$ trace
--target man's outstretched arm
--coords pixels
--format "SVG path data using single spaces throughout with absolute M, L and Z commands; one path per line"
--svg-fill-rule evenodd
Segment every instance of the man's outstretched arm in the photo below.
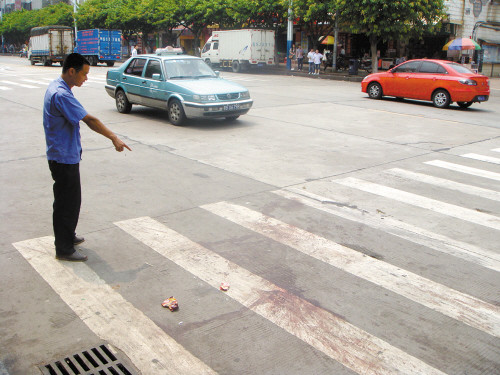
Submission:
M 88 125 L 90 129 L 106 137 L 111 140 L 117 152 L 121 152 L 126 148 L 131 151 L 130 147 L 125 144 L 120 138 L 109 129 L 97 118 L 89 114 L 87 114 L 82 120 Z

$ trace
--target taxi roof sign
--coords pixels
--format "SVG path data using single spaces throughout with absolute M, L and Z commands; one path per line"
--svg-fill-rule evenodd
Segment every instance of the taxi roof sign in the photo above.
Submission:
M 183 49 L 181 48 L 175 48 L 171 46 L 168 46 L 164 48 L 160 48 L 156 49 L 155 53 L 158 55 L 180 55 L 184 53 Z

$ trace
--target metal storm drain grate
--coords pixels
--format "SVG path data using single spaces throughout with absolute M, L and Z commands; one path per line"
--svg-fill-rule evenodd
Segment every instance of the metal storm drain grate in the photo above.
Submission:
M 118 358 L 118 353 L 107 344 L 104 344 L 67 357 L 61 360 L 39 366 L 43 375 L 137 375 L 136 371 L 128 361 Z

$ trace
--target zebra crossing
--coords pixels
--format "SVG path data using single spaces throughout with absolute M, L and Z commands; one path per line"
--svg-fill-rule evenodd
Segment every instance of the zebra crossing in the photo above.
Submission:
M 440 332 L 441 325 L 458 331 L 449 339 L 427 332 L 412 332 L 402 340 L 406 345 L 379 330 L 364 326 L 352 316 L 344 316 L 325 301 L 313 301 L 290 285 L 278 284 L 263 272 L 243 264 L 199 241 L 194 240 L 156 219 L 149 217 L 139 217 L 115 222 L 115 226 L 135 243 L 143 246 L 199 280 L 216 294 L 222 281 L 232 285 L 224 294 L 227 298 L 304 343 L 342 366 L 345 374 L 497 374 L 500 367 L 500 254 L 497 250 L 455 238 L 448 233 L 431 230 L 384 213 L 385 208 L 375 209 L 361 201 L 352 206 L 347 197 L 337 193 L 335 187 L 368 197 L 380 197 L 387 201 L 405 205 L 410 213 L 422 209 L 445 222 L 450 218 L 492 233 L 498 240 L 500 228 L 498 209 L 486 212 L 428 197 L 424 188 L 418 194 L 390 186 L 390 179 L 404 180 L 407 185 L 426 186 L 491 202 L 492 206 L 500 200 L 500 192 L 496 158 L 487 154 L 500 152 L 500 148 L 493 148 L 484 154 L 469 153 L 453 156 L 454 163 L 439 159 L 422 161 L 414 171 L 410 168 L 392 167 L 382 171 L 383 183 L 370 182 L 370 176 L 337 178 L 326 182 L 328 189 L 288 187 L 270 192 L 271 198 L 321 213 L 332 224 L 341 219 L 425 249 L 423 255 L 431 265 L 435 254 L 476 267 L 493 279 L 487 281 L 494 297 L 485 299 L 420 273 L 418 266 L 410 270 L 394 262 L 389 256 L 379 257 L 368 255 L 357 248 L 289 222 L 277 212 L 271 214 L 244 202 L 221 201 L 200 206 L 202 212 L 223 225 L 234 225 L 251 234 L 313 260 L 327 269 L 335 270 L 360 283 L 356 288 L 369 290 L 392 299 L 399 305 L 413 308 L 393 313 L 418 318 L 415 327 L 424 326 Z M 198 358 L 187 348 L 109 285 L 87 264 L 70 264 L 53 261 L 53 237 L 43 237 L 12 244 L 19 252 L 90 329 L 126 354 L 143 374 L 201 374 L 230 373 L 223 369 L 215 370 L 209 361 Z M 437 340 L 436 344 L 428 343 L 424 349 L 409 349 L 410 344 L 421 345 L 427 335 Z M 368 307 L 359 299 L 357 308 L 363 310 L 391 309 L 391 306 Z M 181 305 L 187 309 L 200 309 L 204 307 Z M 224 305 L 220 305 L 219 314 L 225 314 Z M 431 353 L 438 348 L 447 354 Z M 467 176 L 466 182 L 455 176 Z M 457 273 L 454 277 L 457 281 L 463 276 Z M 491 181 L 486 189 L 484 181 Z M 467 165 L 472 160 L 474 167 Z
M 45 90 L 50 82 L 51 82 L 59 76 L 57 75 L 52 77 L 28 78 L 12 74 L 8 74 L 8 75 L 0 73 L 0 91 L 7 91 L 23 89 L 40 89 Z M 83 87 L 104 87 L 106 82 L 106 78 L 104 75 L 100 76 L 96 75 L 97 76 L 90 76 L 88 80 L 83 84 Z
M 42 77 L 34 79 L 35 78 L 24 78 L 16 74 L 0 72 L 0 91 L 9 91 L 19 89 L 45 89 L 51 81 L 58 77 L 58 75 L 53 76 L 52 78 Z M 93 87 L 104 86 L 106 82 L 106 75 L 91 75 L 88 79 L 81 87 Z M 269 80 L 252 77 L 243 77 L 239 75 L 232 75 L 226 78 L 232 81 L 249 82 L 266 82 Z

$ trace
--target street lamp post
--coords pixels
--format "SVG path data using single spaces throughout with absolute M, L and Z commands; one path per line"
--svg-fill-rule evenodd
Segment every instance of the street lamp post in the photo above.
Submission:
M 291 66 L 290 51 L 292 46 L 293 40 L 293 13 L 292 8 L 293 4 L 293 0 L 289 0 L 288 17 L 287 41 L 287 51 L 286 55 L 287 57 L 287 65 L 286 65 L 288 70 L 291 70 Z
M 3 54 L 4 50 L 4 36 L 2 32 L 1 39 L 1 51 Z M 3 21 L 3 9 L 0 9 L 0 21 Z
M 74 15 L 73 15 L 74 20 L 75 38 L 74 37 L 76 43 L 77 37 L 77 25 L 76 18 L 74 16 L 76 14 L 77 10 L 77 0 L 73 0 L 74 10 Z
M 333 72 L 336 72 L 337 71 L 336 60 L 337 62 L 338 46 L 338 19 L 338 10 L 335 14 L 335 21 L 334 38 L 333 55 L 332 64 L 332 68 Z

